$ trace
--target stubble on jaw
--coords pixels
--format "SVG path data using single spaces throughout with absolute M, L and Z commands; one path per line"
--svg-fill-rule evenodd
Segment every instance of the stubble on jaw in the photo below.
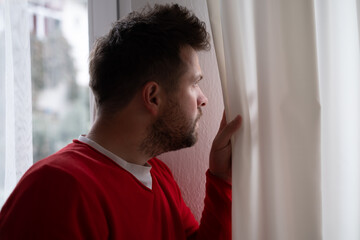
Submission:
M 200 107 L 198 109 L 198 114 L 195 120 L 189 119 L 186 116 L 182 111 L 178 103 L 170 101 L 166 110 L 148 129 L 148 134 L 141 144 L 140 147 L 140 151 L 144 152 L 147 155 L 153 157 L 157 156 L 165 152 L 173 151 L 193 146 L 197 141 L 198 135 L 196 129 L 196 124 L 202 115 L 202 111 Z

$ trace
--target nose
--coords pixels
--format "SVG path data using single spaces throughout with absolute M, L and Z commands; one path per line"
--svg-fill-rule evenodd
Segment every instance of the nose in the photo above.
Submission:
M 207 105 L 208 101 L 207 97 L 203 94 L 203 93 L 199 88 L 200 92 L 199 97 L 198 96 L 198 101 L 197 103 L 199 107 L 205 107 Z

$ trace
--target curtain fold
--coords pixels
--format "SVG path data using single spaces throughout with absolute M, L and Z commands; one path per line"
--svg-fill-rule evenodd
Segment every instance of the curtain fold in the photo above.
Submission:
M 317 46 L 322 106 L 322 183 L 323 225 L 324 239 L 342 239 L 353 240 L 360 239 L 360 165 L 359 161 L 360 157 L 360 78 L 359 17 L 359 1 L 354 0 L 315 1 L 315 11 L 317 30 Z
M 243 126 L 233 140 L 233 239 L 272 239 L 277 240 L 300 239 L 323 239 L 322 174 L 322 135 L 323 125 L 321 101 L 320 97 L 321 89 L 318 65 L 318 40 L 315 1 L 278 0 L 268 1 L 263 0 L 255 1 L 235 1 L 207 0 L 216 55 L 223 54 L 217 57 L 226 106 L 229 119 L 240 113 L 244 118 Z M 343 238 L 327 238 L 331 239 L 345 239 Z
M 27 0 L 1 0 L 0 3 L 0 207 L 1 207 L 15 186 L 17 182 L 24 173 L 32 164 L 32 125 L 31 90 L 30 57 L 30 45 L 27 12 Z
M 250 239 L 258 236 L 259 232 L 256 226 L 259 221 L 259 176 L 258 136 L 258 112 L 256 70 L 256 55 L 254 41 L 254 23 L 251 9 L 253 8 L 252 3 L 248 1 L 226 1 L 222 2 L 215 0 L 209 0 L 208 7 L 216 54 L 218 62 L 220 76 L 223 90 L 226 115 L 227 119 L 233 119 L 235 115 L 241 113 L 243 120 L 243 125 L 238 134 L 234 136 L 232 143 L 233 149 L 233 167 L 233 189 L 241 189 L 241 192 L 233 191 L 233 202 L 240 202 L 243 204 L 233 204 L 233 239 L 243 238 Z M 244 160 L 251 159 L 251 161 Z

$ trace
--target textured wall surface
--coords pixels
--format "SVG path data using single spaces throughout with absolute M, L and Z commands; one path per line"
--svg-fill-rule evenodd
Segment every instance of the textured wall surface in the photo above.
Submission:
M 208 104 L 203 110 L 203 116 L 199 123 L 199 139 L 197 143 L 194 147 L 164 154 L 158 157 L 167 164 L 172 171 L 174 176 L 178 183 L 183 195 L 184 200 L 192 211 L 196 219 L 200 220 L 201 215 L 203 208 L 203 201 L 205 194 L 205 173 L 208 168 L 208 157 L 212 141 L 217 132 L 222 115 L 223 109 L 223 103 L 221 86 L 219 78 L 215 53 L 213 48 L 208 52 L 200 52 L 199 55 L 200 64 L 205 78 L 200 82 L 200 86 L 208 99 Z M 200 19 L 206 23 L 207 29 L 210 33 L 210 26 L 207 9 L 206 0 L 168 1 L 158 1 L 132 0 L 132 10 L 140 9 L 148 3 L 152 5 L 155 3 L 178 3 L 193 11 Z

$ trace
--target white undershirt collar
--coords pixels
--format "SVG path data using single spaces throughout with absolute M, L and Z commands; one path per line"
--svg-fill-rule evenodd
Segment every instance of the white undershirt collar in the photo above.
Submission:
M 101 153 L 108 157 L 115 162 L 121 167 L 127 171 L 131 174 L 143 184 L 150 189 L 152 189 L 152 179 L 150 171 L 151 167 L 147 162 L 144 166 L 131 163 L 128 162 L 106 149 L 94 141 L 82 135 L 80 136 L 79 136 L 78 140 L 84 143 L 89 145 Z

